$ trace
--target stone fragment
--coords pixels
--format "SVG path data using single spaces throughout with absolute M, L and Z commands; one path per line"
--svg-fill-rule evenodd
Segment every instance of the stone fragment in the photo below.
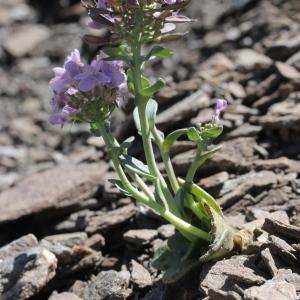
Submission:
M 150 274 L 149 271 L 140 264 L 134 260 L 132 260 L 131 263 L 131 281 L 140 288 L 144 288 L 152 285 L 152 279 Z
M 89 217 L 86 221 L 87 226 L 86 227 L 85 231 L 91 234 L 92 233 L 101 232 L 109 230 L 119 226 L 130 220 L 136 213 L 136 208 L 134 204 L 130 204 L 123 207 L 118 208 L 107 212 L 102 212 L 100 211 L 93 215 Z
M 41 43 L 50 38 L 51 34 L 50 30 L 46 26 L 42 25 L 27 25 L 19 28 L 15 33 L 10 35 L 8 39 L 3 44 L 5 50 L 9 52 L 12 56 L 17 57 L 21 57 L 31 53 L 33 49 Z
M 62 292 L 64 293 L 58 293 L 60 294 L 56 293 L 54 294 L 47 300 L 82 300 L 82 298 L 81 298 L 76 295 L 72 293 L 66 292 Z
M 199 181 L 199 185 L 206 190 L 217 188 L 221 187 L 229 178 L 229 174 L 226 172 L 221 172 L 205 178 L 204 178 Z
M 252 70 L 255 68 L 264 68 L 268 67 L 273 63 L 271 59 L 263 54 L 259 53 L 254 50 L 246 48 L 242 49 L 235 52 L 236 59 L 235 61 L 238 66 L 247 70 Z
M 137 230 L 129 230 L 128 232 L 124 233 L 123 237 L 125 241 L 130 243 L 135 244 L 139 246 L 148 245 L 153 239 L 157 237 L 158 233 L 157 230 L 147 229 L 139 229 Z
M 266 219 L 263 225 L 262 229 L 272 234 L 288 239 L 297 240 L 295 241 L 300 241 L 300 227 L 299 227 L 292 225 L 282 223 L 282 222 L 266 218 Z
M 266 281 L 264 277 L 262 277 L 261 272 L 255 267 L 254 262 L 254 258 L 242 255 L 230 257 L 231 258 L 204 265 L 201 273 L 200 280 L 200 286 L 206 293 L 210 290 L 217 290 L 228 291 L 232 290 L 233 286 L 238 283 L 242 283 L 251 285 L 256 284 L 261 284 Z
M 4 259 L 9 256 L 17 256 L 28 250 L 37 246 L 38 244 L 37 238 L 33 235 L 32 234 L 28 234 L 28 235 L 22 237 L 0 248 L 0 261 Z
M 159 127 L 164 129 L 169 128 L 180 122 L 192 117 L 193 117 L 197 114 L 199 110 L 209 106 L 211 103 L 208 96 L 201 89 L 186 98 L 175 104 L 169 108 L 165 110 L 157 116 L 156 122 L 159 126 Z
M 277 69 L 282 76 L 287 79 L 292 80 L 299 80 L 300 78 L 300 72 L 296 71 L 298 70 L 292 66 L 285 63 L 280 62 L 276 62 L 275 64 L 277 68 Z
M 0 288 L 1 300 L 9 300 L 13 299 L 20 300 L 27 299 L 36 294 L 55 276 L 57 267 L 57 259 L 52 253 L 45 249 L 40 247 L 36 247 L 28 250 L 16 256 L 11 256 L 4 259 L 0 265 Z
M 104 183 L 101 180 L 108 167 L 105 163 L 84 163 L 79 165 L 65 164 L 58 166 L 40 173 L 30 175 L 21 181 L 15 186 L 3 192 L 0 196 L 0 223 L 16 220 L 23 217 L 47 211 L 59 211 L 80 204 L 82 201 L 91 197 L 97 192 L 99 185 Z
M 130 273 L 127 271 L 123 271 L 119 272 L 113 270 L 109 271 L 104 271 L 100 272 L 84 290 L 83 293 L 83 300 L 122 300 L 127 298 L 131 294 L 131 290 L 128 288 L 130 281 Z
M 228 133 L 227 136 L 231 138 L 241 137 L 241 136 L 245 137 L 249 137 L 256 136 L 263 130 L 263 127 L 261 126 L 251 125 L 247 123 L 245 123 Z
M 249 289 L 245 290 L 244 297 L 245 300 L 263 300 L 270 299 L 291 300 L 296 299 L 297 295 L 295 287 L 291 284 L 286 282 L 287 281 L 280 281 L 270 280 L 263 284 L 264 285 L 258 287 L 256 286 L 250 287 Z
M 167 224 L 160 226 L 157 230 L 159 235 L 164 239 L 168 239 L 169 238 L 175 234 L 175 227 L 171 224 Z
M 270 272 L 270 273 L 273 277 L 277 274 L 278 270 L 278 268 L 277 268 L 273 257 L 271 253 L 269 248 L 268 248 L 261 250 L 261 255 L 263 263 L 264 263 Z
M 292 164 L 290 160 L 286 157 L 279 157 L 281 158 L 262 160 L 255 160 L 253 163 L 254 168 L 257 170 L 284 170 L 290 168 L 291 164 Z

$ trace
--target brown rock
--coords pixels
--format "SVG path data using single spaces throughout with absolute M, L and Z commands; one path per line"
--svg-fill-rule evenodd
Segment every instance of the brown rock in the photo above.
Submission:
M 28 216 L 45 211 L 53 210 L 61 210 L 73 206 L 94 195 L 98 189 L 102 178 L 107 169 L 107 165 L 103 163 L 97 163 L 89 164 L 85 163 L 78 165 L 64 164 L 40 173 L 34 174 L 27 177 L 15 186 L 3 192 L 0 196 L 0 222 L 4 222 L 16 220 L 22 217 Z
M 156 236 L 157 238 L 158 233 L 156 230 L 148 229 L 141 229 L 137 230 L 130 230 L 123 235 L 125 241 L 138 245 L 146 245 L 150 243 Z
M 128 221 L 134 216 L 136 212 L 136 208 L 134 204 L 130 204 L 107 212 L 98 212 L 94 215 L 90 217 L 86 220 L 87 223 L 86 232 L 91 233 L 101 232 L 104 231 L 109 230 L 123 224 Z
M 205 178 L 204 178 L 199 181 L 199 185 L 205 189 L 211 189 L 219 187 L 225 182 L 229 179 L 229 174 L 226 172 L 221 172 Z

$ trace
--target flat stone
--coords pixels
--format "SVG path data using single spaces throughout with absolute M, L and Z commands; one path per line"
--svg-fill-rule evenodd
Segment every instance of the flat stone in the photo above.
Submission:
M 300 241 L 300 227 L 299 227 L 292 225 L 282 223 L 282 222 L 266 218 L 266 219 L 263 225 L 262 229 L 272 234 L 276 234 L 278 236 L 293 240 Z
M 53 211 L 66 209 L 79 204 L 84 200 L 93 196 L 98 189 L 100 184 L 104 184 L 101 180 L 108 167 L 105 163 L 94 163 L 92 164 L 84 163 L 79 165 L 66 164 L 58 166 L 40 173 L 30 175 L 22 180 L 15 186 L 3 192 L 0 196 L 0 223 L 16 220 L 21 218 L 46 211 Z
M 251 285 L 256 284 L 261 284 L 266 281 L 255 267 L 253 258 L 243 255 L 233 256 L 233 257 L 212 263 L 204 265 L 200 278 L 200 287 L 207 293 L 208 290 L 215 290 L 230 291 L 236 283 L 243 283 Z
M 38 242 L 36 237 L 32 234 L 28 234 L 28 235 L 22 237 L 0 248 L 0 261 L 10 256 L 16 256 L 34 247 L 38 246 Z
M 159 234 L 162 238 L 167 239 L 174 235 L 175 233 L 175 227 L 171 224 L 167 224 L 160 226 L 157 230 Z
M 16 31 L 16 33 L 10 35 L 8 39 L 4 43 L 3 45 L 6 51 L 8 51 L 12 56 L 16 57 L 20 57 L 24 56 L 29 53 L 33 50 L 41 43 L 50 38 L 51 34 L 50 30 L 46 26 L 40 25 L 27 25 L 23 26 Z
M 140 288 L 144 288 L 152 285 L 152 280 L 149 271 L 140 264 L 134 260 L 132 260 L 131 263 L 131 281 Z
M 258 287 L 254 286 L 246 290 L 245 289 L 244 298 L 246 300 L 260 300 L 273 299 L 288 300 L 292 300 L 297 299 L 297 295 L 295 287 L 291 284 L 285 281 L 280 281 L 270 280 L 263 284 L 264 285 Z
M 123 237 L 126 242 L 132 243 L 138 245 L 145 245 L 150 244 L 150 243 L 153 239 L 157 237 L 158 233 L 157 230 L 147 229 L 141 229 L 137 230 L 129 230 L 128 232 L 124 233 Z
M 131 294 L 131 290 L 128 288 L 130 281 L 130 273 L 127 271 L 116 272 L 118 271 L 110 270 L 112 271 L 104 271 L 100 272 L 84 290 L 83 293 L 83 299 L 86 300 L 122 300 L 127 298 Z
M 204 178 L 199 181 L 199 185 L 205 189 L 210 189 L 217 188 L 223 185 L 229 178 L 229 174 L 226 172 L 221 172 L 205 178 Z
M 1 300 L 9 300 L 14 299 L 19 300 L 28 299 L 36 294 L 55 276 L 57 267 L 57 259 L 52 253 L 45 249 L 40 247 L 36 247 L 24 252 L 20 255 L 8 257 L 0 264 L 0 286 Z
M 263 54 L 259 53 L 254 50 L 246 48 L 247 49 L 243 49 L 236 51 L 235 52 L 236 59 L 235 61 L 238 66 L 247 69 L 247 70 L 257 68 L 261 68 L 268 67 L 273 63 L 272 59 L 271 59 Z
M 51 296 L 48 300 L 82 300 L 82 298 L 81 298 L 76 295 L 72 293 L 66 292 L 62 292 L 64 293 L 60 293 L 58 294 L 56 293 Z
M 169 108 L 165 110 L 157 116 L 156 122 L 159 126 L 159 127 L 164 129 L 172 127 L 176 124 L 180 122 L 195 116 L 199 111 L 199 110 L 209 106 L 211 103 L 207 94 L 200 90 L 178 102 Z
M 240 136 L 249 137 L 256 136 L 262 131 L 263 127 L 261 126 L 251 125 L 247 123 L 243 124 L 237 128 L 228 133 L 228 135 L 227 136 L 231 138 L 242 137 Z
M 100 211 L 86 219 L 86 223 L 87 223 L 85 230 L 89 233 L 103 232 L 104 231 L 110 230 L 119 226 L 129 221 L 136 213 L 136 208 L 134 204 L 130 204 L 123 207 L 118 208 L 107 212 L 102 212 Z

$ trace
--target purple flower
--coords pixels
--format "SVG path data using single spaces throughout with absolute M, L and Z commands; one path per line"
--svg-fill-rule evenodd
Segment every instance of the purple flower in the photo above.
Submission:
M 227 105 L 227 101 L 223 99 L 217 99 L 215 107 L 215 114 L 216 118 L 218 118 L 221 112 L 226 109 Z
M 121 66 L 120 62 L 116 61 L 111 62 L 101 61 L 102 66 L 102 70 L 105 75 L 110 78 L 110 80 L 107 85 L 108 86 L 112 88 L 118 87 L 123 83 L 126 81 L 126 77 L 125 73 L 121 71 Z
M 98 83 L 101 87 L 102 86 L 109 83 L 110 81 L 110 77 L 103 73 L 101 69 L 103 63 L 99 60 L 95 60 L 90 64 L 92 65 L 85 65 L 83 68 L 83 72 L 79 74 L 74 79 L 79 80 L 78 89 L 83 92 L 87 92 L 93 90 Z
M 165 3 L 169 5 L 175 4 L 177 0 L 164 0 Z
M 72 114 L 80 111 L 68 105 L 65 105 L 63 108 L 61 113 L 52 115 L 48 118 L 49 123 L 52 125 L 59 125 L 63 126 L 64 124 L 70 120 Z
M 76 48 L 68 57 L 65 63 L 63 68 L 55 68 L 53 69 L 55 76 L 49 83 L 50 87 L 53 91 L 57 93 L 61 93 L 65 91 L 71 84 L 75 83 L 75 78 L 80 72 L 80 68 L 82 65 L 80 58 L 80 54 L 78 50 Z

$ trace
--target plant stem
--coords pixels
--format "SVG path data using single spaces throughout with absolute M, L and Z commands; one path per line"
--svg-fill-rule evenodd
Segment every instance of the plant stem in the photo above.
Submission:
M 177 180 L 173 167 L 170 157 L 169 153 L 166 152 L 162 149 L 163 139 L 160 135 L 156 127 L 154 126 L 152 133 L 156 143 L 158 146 L 160 150 L 161 156 L 163 160 L 168 177 L 174 193 L 176 194 L 180 188 L 178 183 Z

